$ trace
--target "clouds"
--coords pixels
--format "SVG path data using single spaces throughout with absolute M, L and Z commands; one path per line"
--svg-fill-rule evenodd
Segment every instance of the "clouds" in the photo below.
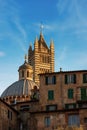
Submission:
M 60 20 L 62 17 L 62 25 L 64 22 L 64 26 L 65 24 L 67 28 L 68 26 L 72 28 L 72 27 L 77 28 L 75 27 L 79 28 L 78 27 L 86 26 L 87 28 L 86 20 L 87 22 L 87 12 L 86 14 L 87 10 L 87 1 L 85 0 L 58 0 L 57 6 L 59 17 Z
M 5 53 L 1 51 L 0 52 L 0 57 L 6 56 L 5 55 Z
M 3 39 L 4 42 L 9 40 L 9 42 L 7 43 L 16 44 L 18 46 L 24 51 L 26 50 L 25 47 L 25 42 L 27 38 L 26 30 L 25 29 L 23 25 L 20 23 L 23 23 L 19 21 L 21 21 L 20 10 L 21 12 L 21 7 L 17 2 L 13 0 L 10 0 L 6 1 L 8 0 L 3 0 L 2 2 L 1 0 L 0 7 L 0 39 Z M 15 38 L 15 43 L 14 41 Z

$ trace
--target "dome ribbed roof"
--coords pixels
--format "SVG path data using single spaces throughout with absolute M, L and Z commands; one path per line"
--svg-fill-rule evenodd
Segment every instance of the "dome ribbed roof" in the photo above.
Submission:
M 11 85 L 2 93 L 1 97 L 3 98 L 9 96 L 16 96 L 29 95 L 31 94 L 31 89 L 33 89 L 35 85 L 36 86 L 37 86 L 38 89 L 38 86 L 32 81 L 27 79 L 22 79 L 24 80 L 20 80 L 15 82 Z
M 19 71 L 21 69 L 32 69 L 32 65 L 31 67 L 25 60 L 25 63 L 19 67 Z

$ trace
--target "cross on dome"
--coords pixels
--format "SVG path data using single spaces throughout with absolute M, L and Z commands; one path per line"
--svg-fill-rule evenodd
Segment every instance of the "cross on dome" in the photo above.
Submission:
M 26 63 L 28 61 L 28 57 L 26 53 L 24 58 L 25 60 Z

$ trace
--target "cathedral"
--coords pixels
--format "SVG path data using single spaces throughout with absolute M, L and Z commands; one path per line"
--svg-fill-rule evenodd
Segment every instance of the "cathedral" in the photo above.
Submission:
M 55 61 L 54 54 L 55 52 L 54 43 L 51 39 L 50 44 L 49 48 L 48 46 L 41 31 L 39 38 L 36 38 L 34 42 L 34 50 L 31 44 L 29 47 L 28 52 L 29 53 L 25 57 L 24 63 L 18 68 L 19 76 L 19 80 L 15 82 L 8 87 L 4 91 L 1 95 L 0 100 L 0 130 L 87 130 L 87 70 L 64 71 L 63 71 L 61 67 L 59 72 L 55 72 L 54 68 L 55 66 Z

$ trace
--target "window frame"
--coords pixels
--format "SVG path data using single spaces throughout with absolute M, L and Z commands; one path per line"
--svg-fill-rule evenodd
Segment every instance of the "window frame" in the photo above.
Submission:
M 79 126 L 80 124 L 80 119 L 79 114 L 69 114 L 68 117 L 68 125 L 71 126 Z
M 45 79 L 45 84 L 48 85 L 55 85 L 56 83 L 56 76 L 54 75 L 52 76 L 46 76 Z
M 83 76 L 83 83 L 87 83 L 87 73 L 84 73 Z
M 46 105 L 46 111 L 56 111 L 57 109 L 57 104 L 52 104 L 54 105 Z
M 51 119 L 50 116 L 48 116 L 44 118 L 44 121 L 45 127 L 50 127 L 51 123 Z
M 65 84 L 70 84 L 71 83 L 75 84 L 76 82 L 76 74 L 65 74 Z

